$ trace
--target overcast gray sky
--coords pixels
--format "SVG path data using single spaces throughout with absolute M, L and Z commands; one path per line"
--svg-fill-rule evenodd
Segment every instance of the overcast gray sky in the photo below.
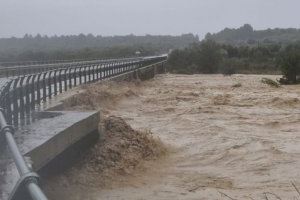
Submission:
M 184 33 L 191 33 L 198 34 L 201 38 L 208 32 L 216 32 L 226 27 L 238 27 L 246 23 L 252 24 L 255 29 L 261 29 L 279 27 L 285 28 L 290 27 L 299 28 L 300 22 L 300 0 L 0 0 L 0 37 L 22 36 L 26 33 L 35 35 L 36 33 L 51 35 L 90 33 L 97 35 L 117 35 L 134 34 L 138 35 L 151 34 L 163 34 L 178 35 Z

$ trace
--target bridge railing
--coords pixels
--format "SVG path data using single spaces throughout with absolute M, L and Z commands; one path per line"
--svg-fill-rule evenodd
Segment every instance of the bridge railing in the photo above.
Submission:
M 36 64 L 31 64 L 15 66 L 4 67 L 0 67 L 0 78 L 3 77 L 9 77 L 25 75 L 44 72 L 45 71 L 53 70 L 61 68 L 65 68 L 76 65 L 93 64 L 107 63 L 109 62 L 113 63 L 118 62 L 131 61 L 135 61 L 139 59 L 141 60 L 145 58 L 139 57 L 136 58 L 129 58 L 117 59 L 97 60 L 83 61 L 79 60 L 69 61 L 60 62 L 56 62 L 48 64 L 40 64 L 42 63 Z
M 63 63 L 70 63 L 77 62 L 86 61 L 86 59 L 73 59 L 71 60 L 49 60 L 31 61 L 8 61 L 0 62 L 0 66 L 5 67 L 23 66 L 34 65 L 48 64 Z M 89 59 L 92 60 L 97 60 L 95 59 Z
M 161 66 L 161 70 L 168 56 L 158 56 L 156 57 L 140 58 L 102 61 L 100 62 L 95 62 L 75 63 L 66 67 L 58 68 L 49 71 L 17 77 L 12 79 L 3 86 L 0 90 L 0 140 L 4 138 L 9 148 L 20 175 L 20 179 L 15 187 L 10 199 L 14 199 L 15 195 L 18 195 L 18 190 L 26 190 L 34 200 L 45 200 L 47 199 L 38 185 L 38 175 L 31 171 L 19 150 L 13 136 L 14 128 L 8 124 L 13 124 L 16 128 L 20 122 L 31 119 L 31 113 L 36 110 L 36 105 L 40 105 L 53 97 L 78 85 L 95 82 L 113 77 L 148 66 Z
M 166 56 L 158 56 L 156 57 L 152 57 L 140 58 L 99 61 L 98 62 L 94 61 L 81 63 L 75 63 L 65 66 L 60 66 L 60 68 L 55 68 L 48 71 L 20 76 L 13 78 L 3 86 L 0 92 L 0 107 L 4 108 L 6 119 L 8 123 L 17 126 L 22 122 L 29 122 L 31 119 L 31 112 L 35 110 L 36 106 L 41 104 L 52 98 L 52 97 L 64 92 L 78 85 L 94 82 L 112 77 L 134 70 L 138 69 L 144 66 L 166 61 Z
M 88 62 L 97 61 L 95 62 L 101 61 L 98 59 L 74 59 L 70 60 L 50 60 L 32 61 L 20 61 L 4 62 L 0 62 L 0 67 L 6 68 L 7 67 L 18 67 L 29 66 L 40 65 L 38 66 L 45 65 L 53 65 L 58 64 L 56 65 L 67 63 L 84 62 Z M 125 58 L 119 58 L 115 59 L 113 58 L 105 59 L 106 60 L 116 60 L 127 59 Z M 102 60 L 104 60 L 103 58 Z

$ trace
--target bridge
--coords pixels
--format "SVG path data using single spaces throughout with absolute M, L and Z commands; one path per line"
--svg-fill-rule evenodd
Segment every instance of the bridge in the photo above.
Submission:
M 47 165 L 71 145 L 83 138 L 85 134 L 89 134 L 90 130 L 85 133 L 81 133 L 76 135 L 64 130 L 64 137 L 68 138 L 66 143 L 60 141 L 60 151 L 56 150 L 58 149 L 46 151 L 47 145 L 55 144 L 51 140 L 58 136 L 49 134 L 43 141 L 36 142 L 28 148 L 23 146 L 26 142 L 23 140 L 30 140 L 30 132 L 32 130 L 35 134 L 39 134 L 39 128 L 26 130 L 29 131 L 28 135 L 24 137 L 24 126 L 32 124 L 38 128 L 41 124 L 39 123 L 49 123 L 41 117 L 36 117 L 42 115 L 46 104 L 61 94 L 71 89 L 80 85 L 87 84 L 114 79 L 122 79 L 142 77 L 148 78 L 165 71 L 164 65 L 167 58 L 166 54 L 161 56 L 129 58 L 102 60 L 91 60 L 87 61 L 81 60 L 71 61 L 56 61 L 53 63 L 19 63 L 19 67 L 14 63 L 3 63 L 0 69 L 0 136 L 1 148 L 5 155 L 1 155 L 0 166 L 1 173 L 9 171 L 2 184 L 0 180 L 0 190 L 5 191 L 0 194 L 1 199 L 23 199 L 26 194 L 28 199 L 41 200 L 47 198 L 39 186 L 39 176 L 35 172 L 47 167 Z M 93 123 L 98 119 L 98 115 L 94 113 L 77 114 L 72 120 L 72 114 L 63 113 L 65 118 L 71 118 L 68 123 L 72 126 L 80 116 L 85 119 L 85 123 Z M 31 163 L 22 155 L 27 154 L 26 149 L 31 152 L 34 152 L 34 160 L 39 163 Z M 6 170 L 12 167 L 11 158 L 12 158 L 15 170 Z M 49 115 L 55 115 L 58 114 L 54 112 Z M 55 125 L 55 122 L 48 122 Z M 10 153 L 6 155 L 6 150 Z M 12 176 L 15 180 L 10 180 Z M 44 154 L 53 154 L 48 156 Z M 49 147 L 54 148 L 54 146 L 47 146 Z M 11 157 L 9 160 L 7 155 Z M 28 153 L 29 156 L 33 155 Z

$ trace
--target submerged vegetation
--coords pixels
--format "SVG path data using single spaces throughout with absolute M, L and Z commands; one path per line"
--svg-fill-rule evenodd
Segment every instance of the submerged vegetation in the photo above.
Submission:
M 262 78 L 261 82 L 275 88 L 279 88 L 280 86 L 278 82 L 268 78 Z

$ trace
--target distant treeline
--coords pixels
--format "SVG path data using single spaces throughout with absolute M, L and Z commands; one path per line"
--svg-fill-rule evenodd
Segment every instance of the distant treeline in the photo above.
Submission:
M 78 35 L 62 36 L 54 36 L 52 37 L 42 36 L 38 34 L 37 36 L 26 35 L 22 38 L 4 38 L 0 39 L 0 62 L 14 61 L 43 60 L 54 60 L 77 59 L 103 58 L 122 57 L 134 56 L 138 50 L 141 54 L 139 55 L 151 55 L 165 53 L 172 49 L 180 49 L 188 46 L 190 43 L 199 42 L 199 37 L 192 34 L 186 34 L 179 36 L 154 36 L 150 35 L 142 36 L 129 35 L 125 36 L 109 36 L 105 37 L 101 36 L 95 36 L 91 34 L 86 35 L 82 34 Z
M 175 73 L 184 73 L 188 74 L 201 73 L 221 73 L 225 74 L 242 73 L 267 74 L 283 74 L 284 76 L 281 80 L 282 83 L 295 83 L 300 82 L 300 29 L 271 29 L 255 31 L 250 24 L 246 24 L 238 29 L 231 29 L 227 28 L 215 34 L 208 33 L 203 41 L 195 43 L 184 49 L 179 49 L 175 50 L 170 54 L 168 62 L 169 70 Z
M 188 74 L 199 73 L 222 73 L 226 74 L 239 73 L 260 73 L 275 74 L 281 72 L 277 66 L 277 58 L 281 51 L 282 46 L 278 44 L 251 47 L 249 46 L 234 46 L 226 44 L 221 44 L 217 43 L 212 40 L 204 40 L 204 41 L 192 44 L 188 48 L 175 50 L 170 54 L 168 64 L 170 71 L 177 73 L 184 73 Z
M 219 43 L 235 45 L 254 45 L 263 44 L 261 45 L 268 44 L 272 44 L 276 43 L 287 44 L 293 43 L 300 40 L 300 29 L 293 28 L 283 29 L 278 28 L 274 29 L 260 30 L 254 30 L 252 26 L 248 24 L 246 24 L 240 28 L 234 29 L 226 28 L 219 32 L 214 34 L 208 33 L 205 39 L 209 39 Z
M 235 46 L 217 43 L 212 40 L 204 40 L 201 42 L 195 43 L 189 46 L 188 48 L 175 50 L 169 55 L 168 64 L 169 71 L 176 73 L 194 74 L 201 73 L 205 73 L 209 74 L 216 73 L 222 73 L 225 75 L 230 75 L 236 73 L 269 74 L 281 74 L 284 76 L 280 80 L 281 83 L 286 84 L 291 84 L 300 83 L 300 42 L 296 42 L 286 45 L 275 44 L 250 47 L 252 46 Z

